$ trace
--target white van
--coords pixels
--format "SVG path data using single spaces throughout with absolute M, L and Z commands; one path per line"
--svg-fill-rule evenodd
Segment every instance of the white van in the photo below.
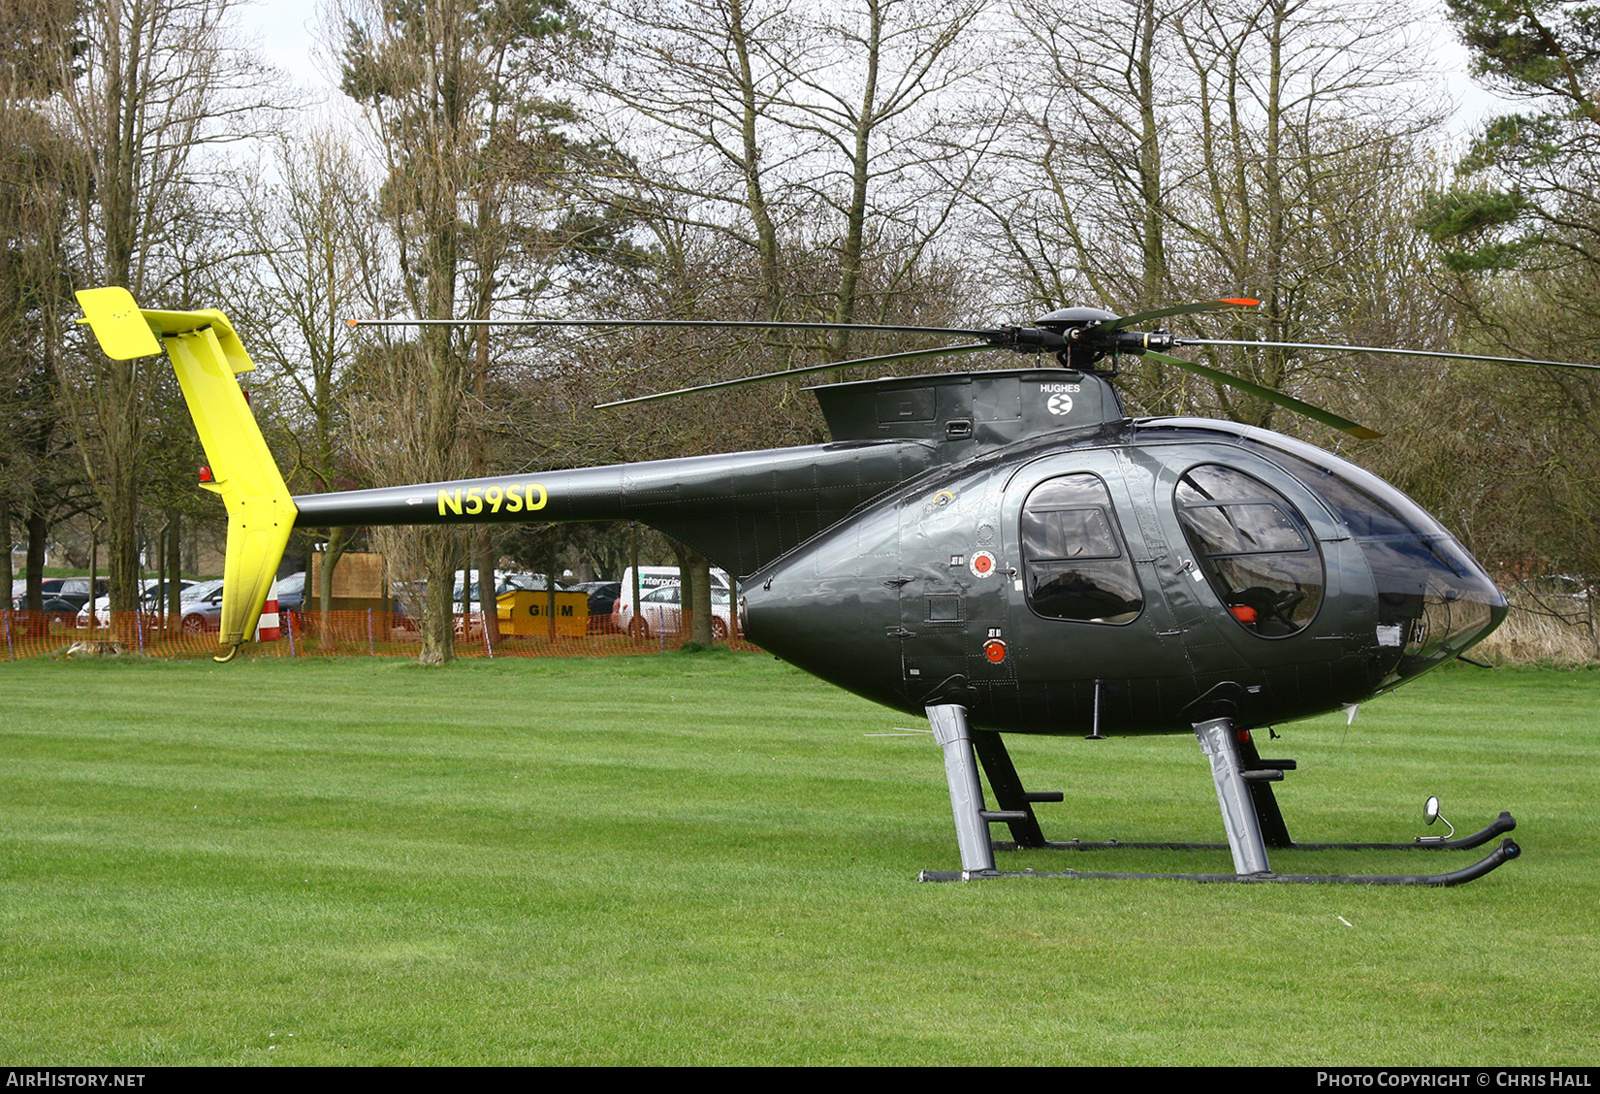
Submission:
M 638 619 L 638 628 L 645 636 L 662 632 L 675 633 L 678 626 L 678 593 L 683 585 L 679 567 L 643 566 L 639 568 L 639 591 L 641 600 L 645 601 L 644 618 Z M 712 583 L 714 627 L 725 638 L 730 621 L 730 600 L 731 583 L 726 571 L 712 567 L 710 574 Z M 628 634 L 638 615 L 633 604 L 633 568 L 624 569 L 620 582 L 621 589 L 613 611 L 617 629 Z M 717 628 L 714 623 L 721 623 L 723 628 Z

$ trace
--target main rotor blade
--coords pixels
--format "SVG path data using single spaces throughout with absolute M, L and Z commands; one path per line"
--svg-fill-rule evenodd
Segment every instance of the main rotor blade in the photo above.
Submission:
M 1203 345 L 1296 349 L 1420 357 L 1451 360 L 1468 360 L 1511 365 L 1527 365 L 1600 370 L 1600 365 L 1559 361 L 1492 356 L 1477 354 L 1428 351 L 1363 346 L 1211 339 L 1180 338 L 1173 343 L 1180 346 Z
M 345 321 L 351 326 L 393 327 L 397 326 L 530 327 L 655 328 L 750 329 L 833 331 L 837 330 L 985 337 L 997 334 L 994 330 L 934 327 L 839 323 L 773 321 L 636 320 L 624 319 L 598 320 L 495 320 L 473 319 L 354 319 Z
M 1097 324 L 1091 329 L 1106 331 L 1120 330 L 1155 319 L 1178 315 L 1206 313 L 1232 309 L 1258 307 L 1260 302 L 1252 298 L 1234 298 L 1182 305 L 1146 311 L 1120 317 L 1103 325 Z
M 975 344 L 914 351 L 835 362 L 705 384 L 595 405 L 597 409 L 601 409 L 647 402 L 687 394 L 803 376 L 821 372 L 851 367 L 997 349 L 990 344 Z
M 1154 351 L 1146 351 L 1143 356 L 1174 365 L 1218 383 L 1240 390 L 1344 432 L 1360 439 L 1376 439 L 1383 434 L 1320 408 L 1249 380 L 1190 361 Z

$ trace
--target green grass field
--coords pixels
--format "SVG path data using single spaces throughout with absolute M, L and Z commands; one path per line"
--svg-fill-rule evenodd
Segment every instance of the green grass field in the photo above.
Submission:
M 1340 717 L 1290 725 L 1264 752 L 1301 761 L 1279 792 L 1292 833 L 1304 840 L 1410 838 L 1429 792 L 1464 832 L 1511 808 L 1524 857 L 1459 889 L 1030 880 L 918 885 L 917 870 L 958 866 L 939 752 L 929 736 L 875 736 L 922 723 L 867 704 L 762 656 L 721 653 L 604 659 L 475 661 L 436 671 L 383 659 L 246 662 L 33 661 L 0 666 L 4 704 L 0 847 L 0 1062 L 16 1065 L 750 1063 L 1594 1065 L 1600 1058 L 1598 673 L 1452 669 L 1367 706 L 1352 728 Z M 1051 838 L 1221 839 L 1214 791 L 1193 737 L 1009 740 L 1029 787 L 1067 792 L 1040 814 Z M 1227 871 L 1226 851 L 1004 855 L 1006 868 Z M 1404 872 L 1456 868 L 1481 853 L 1276 853 L 1282 872 Z

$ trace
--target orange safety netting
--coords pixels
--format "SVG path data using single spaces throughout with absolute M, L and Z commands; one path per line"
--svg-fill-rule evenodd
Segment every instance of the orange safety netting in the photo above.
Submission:
M 64 654 L 79 642 L 114 642 L 124 651 L 159 657 L 191 657 L 214 654 L 218 648 L 217 632 L 168 626 L 168 617 L 157 613 L 128 613 L 94 627 L 76 625 L 76 617 L 59 612 L 0 611 L 0 660 L 11 661 Z M 412 620 L 402 614 L 377 611 L 283 612 L 279 640 L 249 644 L 244 648 L 255 656 L 380 656 L 417 657 L 422 639 Z M 457 614 L 455 654 L 459 657 L 546 657 L 631 655 L 677 649 L 689 640 L 687 635 L 652 634 L 648 637 L 632 637 L 617 632 L 580 635 L 503 636 L 491 647 L 480 613 Z M 737 634 L 725 644 L 735 649 L 753 651 L 759 649 Z

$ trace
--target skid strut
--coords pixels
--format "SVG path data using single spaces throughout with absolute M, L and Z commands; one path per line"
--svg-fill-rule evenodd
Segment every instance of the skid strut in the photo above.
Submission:
M 1296 766 L 1293 760 L 1261 759 L 1248 732 L 1236 730 L 1230 719 L 1222 718 L 1195 724 L 1196 737 L 1209 760 L 1228 843 L 1046 841 L 1033 809 L 1034 803 L 1063 801 L 1062 793 L 1026 791 L 999 733 L 972 728 L 964 705 L 941 703 L 926 708 L 934 734 L 943 751 L 962 865 L 961 871 L 922 871 L 920 881 L 974 880 L 986 878 L 1163 879 L 1214 882 L 1335 883 L 1345 884 L 1454 886 L 1479 878 L 1520 854 L 1520 847 L 1510 838 L 1476 864 L 1441 874 L 1351 875 L 1277 874 L 1268 865 L 1267 849 L 1469 849 L 1515 828 L 1517 822 L 1506 812 L 1476 834 L 1449 840 L 1419 838 L 1409 843 L 1295 843 L 1290 837 L 1270 785 Z M 1231 851 L 1235 874 L 1000 871 L 995 867 L 994 850 L 1045 849 L 1086 851 L 1112 849 L 1219 850 L 1225 846 Z M 1000 809 L 986 808 L 978 767 L 981 762 Z M 989 824 L 1007 823 L 1012 841 L 990 841 Z
M 1251 794 L 1231 719 L 1219 718 L 1196 724 L 1195 731 L 1203 753 L 1209 758 L 1214 782 L 1236 873 L 1242 875 L 1270 873 L 1265 843 L 1254 800 Z
M 965 707 L 958 704 L 929 705 L 926 710 L 936 741 L 942 747 L 962 867 L 962 876 L 995 874 L 995 864 L 988 828 L 989 821 L 1000 817 L 987 816 Z
M 1025 790 L 999 732 L 969 728 L 974 749 L 996 798 L 999 809 L 993 816 L 997 819 L 1004 818 L 1012 835 L 1012 848 L 1044 848 L 1049 846 L 1034 812 L 1032 804 L 1043 802 L 1062 802 L 1065 796 L 1060 792 L 1032 792 Z

